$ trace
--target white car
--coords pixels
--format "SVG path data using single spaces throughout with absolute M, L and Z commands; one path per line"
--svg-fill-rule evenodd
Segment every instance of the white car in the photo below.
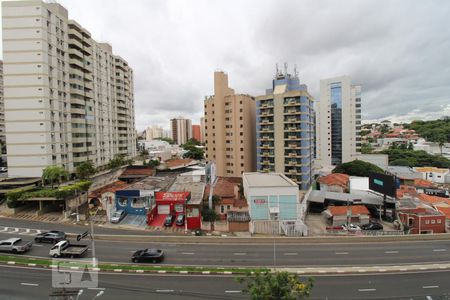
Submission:
M 358 231 L 362 229 L 357 225 L 353 224 L 349 224 L 347 227 L 347 225 L 343 225 L 343 227 L 349 231 Z
M 6 167 L 0 167 L 0 172 L 3 173 L 8 171 L 8 168 Z
M 126 212 L 123 210 L 119 210 L 115 212 L 114 212 L 110 219 L 110 222 L 113 223 L 118 223 L 126 216 Z

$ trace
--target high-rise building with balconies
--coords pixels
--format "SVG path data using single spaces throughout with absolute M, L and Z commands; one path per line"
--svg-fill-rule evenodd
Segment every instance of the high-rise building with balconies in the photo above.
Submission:
M 206 156 L 207 160 L 216 162 L 216 176 L 236 177 L 240 176 L 244 172 L 252 172 L 256 170 L 255 149 L 255 101 L 252 96 L 244 94 L 235 94 L 234 90 L 229 87 L 228 82 L 228 75 L 223 72 L 214 72 L 214 95 L 205 98 L 204 105 L 204 132 L 206 147 Z
M 298 184 L 300 188 L 304 190 L 310 187 L 312 180 L 312 166 L 314 157 L 314 121 L 313 98 L 308 92 L 306 85 L 301 84 L 296 72 L 292 75 L 288 73 L 286 67 L 284 72 L 277 70 L 271 89 L 266 90 L 266 95 L 256 97 L 257 159 L 257 169 L 261 172 L 275 172 L 284 174 Z
M 361 85 L 353 85 L 349 76 L 342 76 L 340 77 L 325 79 L 320 81 L 320 99 L 316 103 L 316 130 L 317 134 L 316 143 L 316 153 L 317 163 L 319 167 L 326 167 L 336 165 L 354 160 L 356 156 L 360 154 L 361 144 Z
M 5 128 L 4 121 L 5 123 L 4 114 L 4 108 L 3 89 L 3 62 L 4 61 L 0 60 L 0 138 L 1 146 L 3 147 L 5 143 L 5 133 L 4 135 Z
M 97 166 L 104 166 L 116 155 L 121 154 L 130 159 L 136 155 L 136 136 L 134 116 L 133 73 L 125 60 L 113 54 L 110 45 L 97 42 L 91 38 L 91 34 L 75 21 L 69 20 L 67 10 L 59 4 L 35 0 L 2 2 L 3 28 L 3 45 L 5 93 L 5 125 L 9 176 L 41 176 L 42 170 L 48 166 L 57 165 L 63 166 L 70 172 L 74 172 L 77 165 L 86 160 L 91 160 Z

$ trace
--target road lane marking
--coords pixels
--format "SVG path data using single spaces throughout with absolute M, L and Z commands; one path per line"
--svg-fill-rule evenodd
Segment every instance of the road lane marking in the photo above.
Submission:
M 39 286 L 39 284 L 33 283 L 20 283 L 21 285 L 26 286 Z
M 289 253 L 284 253 L 284 255 L 289 256 L 294 256 L 299 254 L 295 252 L 296 253 L 292 252 L 287 252 Z
M 399 253 L 399 251 L 385 251 L 386 254 L 395 254 Z
M 346 255 L 350 253 L 348 252 L 337 252 L 334 254 L 339 255 Z
M 4 227 L 4 229 L 0 231 L 5 232 L 9 230 L 9 228 L 8 227 Z
M 235 293 L 241 293 L 241 291 L 237 290 L 226 290 L 225 293 L 233 294 L 232 293 L 234 294 Z
M 171 293 L 175 291 L 172 289 L 157 289 L 156 292 L 161 293 Z
M 43 245 L 39 244 L 33 244 L 33 247 L 43 247 Z
M 246 253 L 234 253 L 234 255 L 241 256 L 248 254 Z
M 183 252 L 180 254 L 187 255 L 193 255 L 196 253 L 192 252 Z
M 359 292 L 369 292 L 376 291 L 376 289 L 374 288 L 367 288 L 365 289 L 358 289 Z
M 429 289 L 438 288 L 440 287 L 435 285 L 433 286 L 424 286 L 421 288 L 425 289 Z
M 434 252 L 443 252 L 447 251 L 447 249 L 433 249 Z

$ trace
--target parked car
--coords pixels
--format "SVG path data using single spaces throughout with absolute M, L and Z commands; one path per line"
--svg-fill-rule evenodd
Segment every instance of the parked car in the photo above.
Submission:
M 172 226 L 173 223 L 175 219 L 175 215 L 171 214 L 167 215 L 164 222 L 164 226 L 168 227 Z
M 51 256 L 55 258 L 60 257 L 81 257 L 86 253 L 88 249 L 88 245 L 76 244 L 71 244 L 68 240 L 64 240 L 57 243 L 50 249 L 49 254 Z
M 3 173 L 8 171 L 8 168 L 6 167 L 0 167 L 0 173 Z
M 362 229 L 357 225 L 350 223 L 348 226 L 344 224 L 343 226 L 349 231 L 358 231 Z
M 175 224 L 178 226 L 183 226 L 185 222 L 185 215 L 183 214 L 179 214 L 176 219 Z
M 58 242 L 66 239 L 66 235 L 64 232 L 60 231 L 47 231 L 49 232 L 44 232 L 37 235 L 36 234 L 35 241 L 37 243 L 42 243 L 40 242 L 46 243 L 50 243 L 54 244 Z
M 373 222 L 374 223 L 370 223 L 362 225 L 361 228 L 363 230 L 383 230 L 383 225 L 379 223 Z
M 122 221 L 124 217 L 128 214 L 123 210 L 119 210 L 115 212 L 114 212 L 110 219 L 110 222 L 113 223 L 118 223 Z
M 140 250 L 136 251 L 132 256 L 131 261 L 135 263 L 142 262 L 152 262 L 150 263 L 162 262 L 164 259 L 164 253 L 161 249 L 147 248 L 149 249 Z
M 0 251 L 13 253 L 13 254 L 26 252 L 31 249 L 32 245 L 32 241 L 24 241 L 20 238 L 11 238 L 4 240 L 0 241 Z
M 326 230 L 346 230 L 346 226 L 344 225 L 338 225 L 336 226 L 328 226 L 327 225 Z

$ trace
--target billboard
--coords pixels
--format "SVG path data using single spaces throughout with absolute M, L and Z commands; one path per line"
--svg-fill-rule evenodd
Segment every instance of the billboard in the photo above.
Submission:
M 376 192 L 389 196 L 394 197 L 396 196 L 396 189 L 395 178 L 394 176 L 380 173 L 370 173 L 369 176 L 369 189 Z

